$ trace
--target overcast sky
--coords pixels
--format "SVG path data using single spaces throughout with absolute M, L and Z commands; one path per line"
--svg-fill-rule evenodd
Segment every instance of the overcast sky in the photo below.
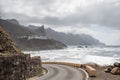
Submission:
M 110 45 L 120 45 L 120 0 L 0 0 L 0 14 L 2 18 L 7 19 L 13 18 L 17 19 L 20 23 L 25 25 L 32 24 L 39 25 L 44 24 L 55 29 L 55 30 L 68 33 L 68 32 L 77 34 L 86 33 L 84 34 L 89 34 L 103 42 Z

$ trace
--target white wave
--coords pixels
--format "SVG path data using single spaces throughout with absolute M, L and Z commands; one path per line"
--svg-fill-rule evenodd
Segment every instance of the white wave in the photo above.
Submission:
M 41 56 L 43 62 L 44 61 L 59 61 L 57 62 L 62 61 L 68 62 L 81 63 L 96 63 L 100 65 L 105 65 L 112 64 L 112 63 L 120 61 L 120 48 L 98 48 L 100 47 L 94 48 L 81 48 L 71 47 L 67 47 L 69 48 L 58 50 L 51 50 L 35 51 L 24 51 L 24 53 L 30 53 L 32 57 L 33 56 Z

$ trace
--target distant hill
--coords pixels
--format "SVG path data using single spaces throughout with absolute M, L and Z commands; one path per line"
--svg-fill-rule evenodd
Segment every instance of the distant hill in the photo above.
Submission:
M 50 28 L 49 28 L 45 30 L 48 37 L 53 39 L 58 40 L 63 43 L 67 45 L 105 45 L 98 40 L 89 35 L 85 34 L 74 34 L 68 33 L 68 34 L 60 32 L 55 31 Z
M 4 30 L 6 30 L 13 38 L 17 36 L 26 36 L 24 35 L 29 36 L 34 35 L 34 33 L 33 33 L 24 27 L 25 26 L 19 25 L 19 24 L 17 20 L 13 19 L 9 20 L 11 19 L 7 20 L 0 19 L 0 24 Z
M 51 39 L 54 39 L 63 43 L 67 45 L 104 45 L 106 44 L 102 43 L 98 40 L 89 35 L 85 34 L 76 34 L 68 33 L 68 34 L 61 32 L 54 31 L 54 30 L 50 28 L 44 29 L 44 26 L 36 26 L 32 25 L 27 28 L 31 29 L 31 32 L 32 30 L 35 34 L 39 34 L 44 35 Z
M 67 47 L 66 45 L 60 42 L 53 39 L 32 39 L 24 38 L 20 38 L 22 39 L 18 39 L 17 42 L 18 43 L 20 48 L 23 50 L 41 50 L 54 49 L 61 49 Z
M 13 40 L 17 45 L 18 47 L 24 50 L 34 50 L 49 49 L 60 49 L 65 47 L 67 46 L 62 43 L 56 40 L 52 39 L 48 39 L 46 36 L 44 29 L 44 27 L 38 28 L 37 30 L 33 31 L 25 26 L 20 25 L 18 21 L 14 19 L 5 20 L 1 19 L 0 20 L 0 25 L 3 29 L 9 33 Z
M 65 45 L 106 45 L 100 42 L 100 41 L 94 38 L 92 36 L 86 34 L 72 34 L 72 33 L 68 33 L 68 34 L 62 32 L 58 32 L 50 28 L 44 29 L 44 25 L 41 26 L 35 26 L 35 25 L 23 26 L 19 24 L 19 22 L 16 20 L 15 19 L 4 20 L 0 19 L 0 25 L 3 26 L 3 28 L 11 35 L 15 42 L 20 45 L 19 46 L 24 47 L 25 46 L 27 47 L 26 45 L 29 43 L 29 44 L 31 44 L 32 47 L 35 42 L 35 45 L 34 46 L 35 47 L 35 45 L 37 45 L 38 42 L 38 38 L 40 42 L 39 43 L 41 43 L 41 41 L 43 41 L 42 39 L 46 40 L 45 39 L 52 40 L 52 43 L 53 41 L 58 42 L 59 44 L 61 44 L 62 47 L 65 47 Z M 34 39 L 37 39 L 37 44 Z M 26 37 L 29 38 L 29 39 L 26 39 Z M 54 46 L 56 45 L 53 42 Z M 29 40 L 28 42 L 25 41 Z M 23 42 L 23 40 L 26 40 Z M 31 40 L 29 40 L 30 38 Z M 32 42 L 32 40 L 34 41 Z M 26 42 L 25 44 L 24 42 Z M 24 43 L 23 45 L 22 43 Z M 62 45 L 65 44 L 65 45 Z M 21 39 L 21 38 L 23 38 Z M 24 39 L 22 40 L 22 39 Z M 61 42 L 63 42 L 61 43 Z M 62 43 L 64 43 L 62 44 Z M 39 45 L 40 46 L 40 44 Z M 49 41 L 48 41 L 49 42 Z M 49 44 L 48 44 L 49 45 Z M 58 44 L 57 44 L 58 45 Z M 30 47 L 30 46 L 29 46 Z M 56 48 L 56 47 L 55 48 Z
M 15 19 L 7 19 L 8 22 L 18 25 L 20 25 L 18 21 Z

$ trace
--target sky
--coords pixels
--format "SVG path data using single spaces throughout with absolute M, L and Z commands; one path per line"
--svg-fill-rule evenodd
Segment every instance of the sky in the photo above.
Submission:
M 81 34 L 82 33 L 91 35 L 95 38 L 108 45 L 120 45 L 120 0 L 0 0 L 0 16 L 4 19 L 10 19 L 14 18 L 18 20 L 21 24 L 26 25 L 33 24 L 35 25 L 39 25 L 43 24 L 54 29 L 55 30 L 61 32 L 77 34 Z

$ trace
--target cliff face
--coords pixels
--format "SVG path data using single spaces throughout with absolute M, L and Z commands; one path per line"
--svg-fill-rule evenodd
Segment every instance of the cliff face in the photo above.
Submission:
M 6 32 L 0 27 L 0 80 L 26 80 L 26 78 L 34 76 L 40 74 L 42 72 L 41 63 L 40 57 L 37 57 L 31 58 L 29 54 L 24 54 L 17 48 L 12 40 Z

